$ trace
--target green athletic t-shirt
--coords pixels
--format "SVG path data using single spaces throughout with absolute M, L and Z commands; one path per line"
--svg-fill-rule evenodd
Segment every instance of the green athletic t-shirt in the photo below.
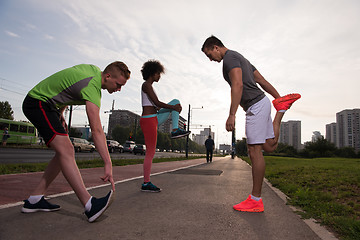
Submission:
M 89 101 L 95 104 L 100 108 L 101 96 L 101 71 L 97 66 L 86 64 L 80 64 L 60 71 L 48 77 L 35 86 L 28 94 L 31 97 L 48 103 L 58 108 L 69 105 L 85 105 L 86 101 Z

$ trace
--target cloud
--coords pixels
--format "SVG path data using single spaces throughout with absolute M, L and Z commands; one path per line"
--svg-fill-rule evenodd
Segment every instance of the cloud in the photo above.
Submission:
M 17 38 L 21 37 L 17 34 L 13 32 L 9 31 L 6 30 L 5 32 L 8 36 L 16 38 Z
M 46 34 L 44 34 L 44 38 L 48 40 L 54 40 L 55 38 L 53 36 Z
M 355 80 L 360 68 L 360 49 L 357 44 L 360 40 L 360 3 L 355 0 L 348 0 L 344 2 L 323 0 L 315 1 L 243 1 L 229 0 L 219 3 L 211 0 L 185 1 L 128 1 L 108 0 L 105 5 L 102 1 L 88 0 L 59 1 L 29 0 L 26 14 L 20 15 L 12 14 L 21 20 L 22 28 L 5 26 L 12 29 L 27 29 L 24 33 L 5 32 L 7 36 L 30 39 L 13 49 L 25 48 L 34 50 L 34 57 L 42 58 L 45 48 L 47 59 L 51 54 L 52 69 L 78 61 L 94 63 L 103 69 L 110 61 L 121 60 L 127 64 L 132 72 L 131 78 L 121 92 L 114 95 L 103 94 L 103 107 L 110 110 L 113 98 L 118 108 L 133 110 L 140 110 L 140 87 L 143 81 L 140 72 L 142 64 L 149 59 L 159 59 L 167 70 L 159 83 L 154 85 L 160 100 L 169 101 L 174 98 L 181 99 L 183 106 L 183 117 L 187 114 L 188 105 L 195 107 L 205 106 L 203 110 L 194 111 L 194 123 L 214 124 L 221 135 L 228 136 L 223 133 L 230 102 L 230 89 L 222 76 L 222 64 L 210 62 L 200 50 L 203 41 L 212 34 L 220 38 L 226 46 L 240 52 L 254 64 L 264 76 L 282 95 L 292 92 L 299 92 L 304 96 L 286 114 L 284 120 L 300 119 L 302 123 L 303 141 L 308 140 L 314 130 L 321 130 L 325 128 L 325 124 L 332 121 L 337 111 L 347 108 L 355 108 L 359 101 L 357 91 L 360 87 L 360 81 Z M 243 111 L 239 108 L 237 122 L 239 136 L 243 136 L 244 118 Z M 51 41 L 41 41 L 46 44 L 34 49 L 39 36 Z M 44 19 L 43 23 L 30 21 L 32 14 Z M 27 34 L 36 32 L 40 33 L 34 37 Z M 61 48 L 61 54 L 53 54 Z

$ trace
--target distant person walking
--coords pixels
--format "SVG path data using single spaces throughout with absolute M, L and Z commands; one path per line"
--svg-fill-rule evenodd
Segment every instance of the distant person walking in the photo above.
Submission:
M 280 127 L 281 121 L 285 113 L 295 101 L 301 97 L 300 94 L 291 94 L 281 97 L 277 91 L 260 73 L 250 62 L 239 53 L 226 48 L 220 40 L 214 36 L 207 38 L 202 47 L 202 50 L 211 61 L 219 62 L 223 61 L 223 75 L 225 79 L 229 84 L 231 88 L 231 104 L 228 118 L 226 122 L 226 130 L 231 131 L 235 129 L 235 117 L 239 104 L 246 113 L 246 120 L 245 131 L 247 139 L 248 152 L 252 163 L 253 185 L 252 192 L 246 200 L 233 206 L 234 210 L 252 212 L 261 212 L 265 210 L 261 196 L 262 185 L 265 172 L 265 163 L 262 151 L 271 152 L 277 148 L 280 131 Z M 271 105 L 270 101 L 263 91 L 257 86 L 259 85 L 264 90 L 275 98 L 272 103 L 277 111 L 273 123 L 271 117 Z
M 150 176 L 152 163 L 156 148 L 157 138 L 157 128 L 168 119 L 171 114 L 172 126 L 171 138 L 180 138 L 189 135 L 190 131 L 184 131 L 178 127 L 179 117 L 182 108 L 179 100 L 174 99 L 167 104 L 159 100 L 152 86 L 154 82 L 159 82 L 161 76 L 164 72 L 164 67 L 159 61 L 153 60 L 149 61 L 145 62 L 141 70 L 143 78 L 145 81 L 142 85 L 141 89 L 142 109 L 143 109 L 140 121 L 140 125 L 144 135 L 146 148 L 146 152 L 143 166 L 144 176 L 144 182 L 141 187 L 141 190 L 147 192 L 159 192 L 162 190 L 150 182 Z
M 49 186 L 59 173 L 61 171 L 72 188 L 85 209 L 85 214 L 88 218 L 89 223 L 95 221 L 107 208 L 111 203 L 115 189 L 112 171 L 112 162 L 107 148 L 105 135 L 103 131 L 99 115 L 101 98 L 101 89 L 106 89 L 110 94 L 115 92 L 120 91 L 130 77 L 130 72 L 125 64 L 121 62 L 113 62 L 107 66 L 102 73 L 97 66 L 86 64 L 77 65 L 58 72 L 54 74 L 42 81 L 30 90 L 23 103 L 23 111 L 26 117 L 32 122 L 39 132 L 47 145 L 55 151 L 55 155 L 48 165 L 38 185 L 24 204 L 22 208 L 22 212 L 29 213 L 40 211 L 55 211 L 60 209 L 59 205 L 52 204 L 45 200 L 44 195 Z M 100 178 L 105 182 L 110 182 L 112 186 L 112 190 L 104 197 L 99 199 L 92 197 L 86 189 L 75 160 L 74 148 L 69 138 L 68 133 L 67 125 L 64 118 L 63 113 L 68 105 L 85 105 L 87 115 L 91 129 L 93 139 L 99 154 L 104 162 L 104 175 Z
M 211 163 L 212 161 L 213 151 L 215 146 L 214 141 L 211 137 L 211 135 L 209 135 L 207 140 L 205 142 L 206 151 L 206 155 L 207 163 Z
M 3 131 L 2 142 L 2 146 L 6 146 L 7 142 L 7 139 L 11 137 L 10 136 L 8 132 L 8 128 L 6 126 Z

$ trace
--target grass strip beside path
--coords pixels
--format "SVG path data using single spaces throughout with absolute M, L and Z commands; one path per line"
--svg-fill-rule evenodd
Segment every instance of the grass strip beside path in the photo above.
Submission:
M 9 174 L 23 173 L 34 172 L 40 172 L 44 171 L 48 164 L 49 163 L 23 163 L 19 164 L 0 164 L 0 175 Z M 77 166 L 78 164 L 79 169 L 89 168 L 104 167 L 104 161 L 100 159 L 88 160 L 81 160 L 77 161 Z M 138 164 L 142 164 L 144 160 L 142 159 L 113 159 L 112 162 L 113 166 L 121 166 Z M 168 158 L 154 158 L 153 163 L 188 160 L 193 159 L 206 158 L 202 156 L 189 156 L 189 158 L 184 157 Z
M 319 221 L 320 223 L 329 227 L 343 239 L 360 239 L 360 159 L 336 158 L 320 158 L 310 159 L 281 157 L 265 156 L 266 172 L 265 176 L 271 183 L 275 187 L 279 189 L 289 197 L 289 204 L 299 207 L 305 212 L 298 213 L 304 218 L 313 218 Z M 246 161 L 250 163 L 249 158 L 242 158 Z

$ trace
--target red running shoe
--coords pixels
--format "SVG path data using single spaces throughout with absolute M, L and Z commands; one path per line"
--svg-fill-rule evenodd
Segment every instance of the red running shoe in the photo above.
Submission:
M 274 106 L 277 111 L 282 110 L 288 110 L 295 101 L 301 98 L 301 95 L 299 94 L 289 94 L 284 96 L 273 100 L 272 102 Z
M 264 211 L 264 207 L 262 199 L 261 199 L 258 201 L 251 199 L 251 195 L 249 195 L 249 197 L 244 201 L 240 203 L 233 206 L 233 209 L 238 211 L 249 212 L 262 212 Z

